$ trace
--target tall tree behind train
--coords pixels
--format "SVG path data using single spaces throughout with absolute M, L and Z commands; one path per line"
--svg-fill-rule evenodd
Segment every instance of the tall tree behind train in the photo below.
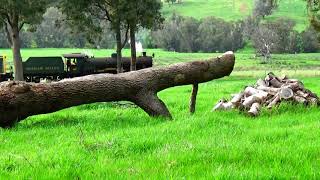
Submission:
M 0 0 L 0 26 L 4 26 L 7 31 L 7 35 L 12 48 L 13 54 L 14 67 L 15 79 L 19 81 L 23 80 L 23 71 L 21 54 L 20 50 L 21 46 L 20 32 L 26 24 L 28 27 L 32 27 L 40 22 L 44 13 L 45 13 L 47 6 L 50 2 L 49 0 Z
M 316 30 L 320 32 L 320 0 L 305 0 L 307 1 L 309 14 L 311 24 Z
M 163 23 L 164 19 L 161 14 L 162 2 L 157 0 L 138 0 L 134 1 L 130 0 L 127 0 L 127 6 L 125 6 L 125 12 L 127 12 L 125 15 L 126 20 L 129 25 L 130 32 L 131 52 L 131 71 L 135 71 L 136 69 L 136 59 L 137 61 L 136 52 L 136 36 L 135 38 L 136 33 L 139 29 L 140 28 L 152 29 L 157 28 Z
M 66 16 L 69 24 L 73 29 L 78 30 L 82 32 L 87 32 L 87 36 L 89 40 L 97 38 L 97 36 L 101 36 L 103 27 L 101 21 L 105 21 L 111 24 L 111 29 L 114 33 L 116 37 L 117 45 L 117 72 L 120 73 L 123 71 L 122 64 L 122 50 L 124 47 L 126 45 L 129 31 L 129 26 L 126 20 L 126 7 L 129 0 L 60 0 L 59 6 L 62 11 Z

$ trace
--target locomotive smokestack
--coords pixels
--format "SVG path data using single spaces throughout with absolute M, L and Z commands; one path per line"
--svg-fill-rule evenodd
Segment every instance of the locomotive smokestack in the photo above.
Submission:
M 147 52 L 143 51 L 145 52 L 141 52 L 143 53 L 143 57 L 146 57 L 147 56 Z

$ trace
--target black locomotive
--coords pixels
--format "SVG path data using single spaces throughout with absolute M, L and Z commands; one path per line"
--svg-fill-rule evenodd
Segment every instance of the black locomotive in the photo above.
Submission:
M 113 53 L 111 57 L 98 57 L 100 58 L 89 57 L 88 55 L 80 53 L 74 53 L 70 54 L 65 54 L 61 57 L 31 57 L 26 60 L 23 64 L 23 69 L 24 77 L 27 82 L 40 82 L 41 79 L 47 79 L 55 81 L 60 80 L 66 78 L 78 77 L 92 74 L 105 73 L 116 73 L 117 61 L 117 55 Z M 145 55 L 147 54 L 143 52 L 143 56 L 137 57 L 137 70 L 148 68 L 153 66 L 153 57 Z M 6 73 L 5 61 L 0 59 L 0 68 L 2 68 L 2 71 L 0 71 L 0 82 L 12 79 L 12 73 Z M 124 72 L 130 71 L 131 58 L 124 57 L 122 58 L 123 68 Z

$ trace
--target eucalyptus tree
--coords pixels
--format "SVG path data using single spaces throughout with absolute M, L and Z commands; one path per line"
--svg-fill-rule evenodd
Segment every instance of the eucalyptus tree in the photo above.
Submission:
M 280 0 L 255 0 L 254 3 L 254 7 L 253 14 L 256 16 L 262 16 L 260 17 L 265 18 L 265 16 L 267 16 L 271 15 L 274 10 L 278 7 L 279 2 L 278 1 Z
M 66 16 L 66 19 L 69 25 L 74 29 L 82 32 L 86 32 L 89 40 L 95 39 L 96 37 L 101 35 L 103 27 L 102 25 L 102 21 L 110 23 L 110 28 L 114 33 L 116 37 L 117 47 L 117 72 L 120 73 L 123 71 L 122 66 L 122 50 L 127 42 L 129 30 L 129 26 L 125 18 L 126 16 L 126 6 L 129 0 L 60 0 L 59 6 L 62 11 Z
M 115 34 L 117 45 L 117 69 L 118 73 L 122 72 L 122 64 L 121 60 L 122 54 L 122 50 L 127 43 L 129 32 L 130 31 L 133 64 L 132 69 L 135 70 L 136 55 L 135 44 L 135 34 L 140 26 L 141 27 L 151 29 L 154 25 L 159 24 L 163 21 L 160 10 L 162 5 L 161 1 L 157 0 L 139 0 L 135 1 L 129 0 L 61 0 L 60 7 L 67 18 L 71 26 L 82 31 L 86 31 L 90 35 L 89 40 L 93 36 L 97 36 L 101 35 L 103 27 L 101 21 L 109 22 L 111 29 Z
M 154 29 L 158 28 L 163 23 L 164 19 L 161 14 L 162 2 L 158 0 L 138 0 L 132 1 L 128 0 L 127 4 L 125 11 L 126 12 L 125 17 L 130 30 L 131 53 L 131 70 L 134 71 L 136 70 L 136 44 L 135 46 L 136 38 L 136 32 L 140 29 L 138 28 Z
M 308 8 L 309 13 L 310 21 L 313 27 L 318 31 L 320 31 L 320 0 L 307 0 Z
M 15 80 L 23 80 L 23 73 L 21 53 L 20 51 L 21 47 L 20 31 L 26 26 L 32 27 L 36 24 L 40 23 L 42 19 L 42 15 L 45 13 L 47 6 L 50 2 L 50 0 L 0 0 L 0 26 L 2 26 L 6 29 L 8 40 L 12 48 L 14 66 Z

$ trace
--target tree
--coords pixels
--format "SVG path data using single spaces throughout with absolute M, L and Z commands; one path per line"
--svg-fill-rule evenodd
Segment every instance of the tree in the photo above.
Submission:
M 264 56 L 264 61 L 267 62 L 271 57 L 271 53 L 294 53 L 301 52 L 302 48 L 302 44 L 300 36 L 298 32 L 294 30 L 295 22 L 289 19 L 279 19 L 275 21 L 270 21 L 259 24 L 255 31 L 251 34 L 251 39 L 258 55 Z
M 198 39 L 199 35 L 199 33 L 198 29 L 200 24 L 200 22 L 194 18 L 190 17 L 187 17 L 183 19 L 179 25 L 180 36 L 181 42 L 180 47 L 180 51 L 187 52 L 196 52 L 200 50 L 200 44 Z
M 2 32 L 0 28 L 0 48 L 7 48 L 11 46 L 8 41 L 7 35 L 6 35 L 5 31 L 5 27 L 3 27 L 3 31 Z
M 199 37 L 198 39 L 200 43 L 199 43 L 201 47 L 201 50 L 205 52 L 214 52 L 219 51 L 217 52 L 225 51 L 226 49 L 235 51 L 236 50 L 243 47 L 244 45 L 240 24 L 237 23 L 227 22 L 221 19 L 213 17 L 209 17 L 205 19 L 204 19 L 200 25 L 199 28 Z
M 266 16 L 271 15 L 274 9 L 276 9 L 278 6 L 278 0 L 255 0 L 253 14 L 256 16 L 261 16 L 263 19 Z
M 19 81 L 24 79 L 23 76 L 22 60 L 20 51 L 21 47 L 21 43 L 20 32 L 26 24 L 31 27 L 40 22 L 44 13 L 45 13 L 47 6 L 50 2 L 49 0 L 0 0 L 0 26 L 5 26 L 7 33 L 8 38 L 11 43 L 12 47 L 13 55 L 15 79 Z
M 184 19 L 180 16 L 176 16 L 178 15 L 173 14 L 171 18 L 165 21 L 165 22 L 162 29 L 155 32 L 153 32 L 153 37 L 158 45 L 163 48 L 170 51 L 176 51 L 180 52 L 180 45 L 181 43 L 179 27 L 181 22 Z
M 185 85 L 203 83 L 230 75 L 233 70 L 235 62 L 235 56 L 231 51 L 222 56 L 205 61 L 197 61 L 172 65 L 168 67 L 141 70 L 118 75 L 108 74 L 89 75 L 85 77 L 75 78 L 58 82 L 45 84 L 39 84 L 20 82 L 6 82 L 0 84 L 0 92 L 3 96 L 0 96 L 0 127 L 11 127 L 17 122 L 21 121 L 30 116 L 40 114 L 54 112 L 66 108 L 83 104 L 98 102 L 123 101 L 123 100 L 133 102 L 140 107 L 151 116 L 156 117 L 160 116 L 167 118 L 172 117 L 168 109 L 162 100 L 157 95 L 158 92 L 171 87 Z
M 61 0 L 59 6 L 64 14 L 66 15 L 70 26 L 78 30 L 83 32 L 87 32 L 88 38 L 91 42 L 98 36 L 100 36 L 104 27 L 101 27 L 101 21 L 110 23 L 110 27 L 114 33 L 116 38 L 117 50 L 117 72 L 120 73 L 123 71 L 122 66 L 122 50 L 124 47 L 126 45 L 129 31 L 129 26 L 127 23 L 126 18 L 127 3 L 130 1 L 122 0 Z
M 174 15 L 169 19 L 165 21 L 163 29 L 153 32 L 153 36 L 155 40 L 157 45 L 168 50 L 173 50 L 179 52 L 195 52 L 202 51 L 207 52 L 226 51 L 230 50 L 235 51 L 244 47 L 243 28 L 243 23 L 239 22 L 227 22 L 221 19 L 209 17 L 200 21 L 190 17 L 183 17 Z
M 51 8 L 48 8 L 46 13 L 43 16 L 43 20 L 39 26 L 38 26 L 36 31 L 34 34 L 38 47 L 45 48 L 53 48 L 64 47 L 64 45 L 65 41 L 69 38 L 71 33 L 68 31 L 68 27 L 61 23 L 58 23 L 60 19 L 64 18 L 63 17 L 62 14 L 58 9 L 54 7 L 49 7 Z
M 268 62 L 271 57 L 271 54 L 272 50 L 274 47 L 278 38 L 278 35 L 271 29 L 264 25 L 260 25 L 255 31 L 252 35 L 251 39 L 252 39 L 257 54 L 260 55 L 264 57 L 264 63 Z
M 308 8 L 309 13 L 310 21 L 315 30 L 320 31 L 320 0 L 307 0 Z
M 301 35 L 302 42 L 303 46 L 303 52 L 308 53 L 313 53 L 317 52 L 320 48 L 320 46 L 319 42 L 316 37 L 320 37 L 319 32 L 316 31 L 313 27 L 309 27 L 309 28 L 302 32 Z
M 162 4 L 160 1 L 156 0 L 139 0 L 131 1 L 133 0 L 128 0 L 126 8 L 124 11 L 126 12 L 125 14 L 127 23 L 129 26 L 130 31 L 131 53 L 131 70 L 134 71 L 136 70 L 136 44 L 135 46 L 136 38 L 136 33 L 139 29 L 140 27 L 143 28 L 149 29 L 158 27 L 163 23 L 164 19 L 161 14 L 161 10 Z

